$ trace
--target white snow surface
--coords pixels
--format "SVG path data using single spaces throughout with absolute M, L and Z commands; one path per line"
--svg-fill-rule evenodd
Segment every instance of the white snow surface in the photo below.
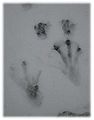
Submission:
M 17 5 L 6 4 L 4 7 L 4 40 L 5 38 L 4 45 L 4 58 L 5 56 L 4 67 L 4 114 L 10 116 L 56 116 L 60 112 L 67 110 L 80 113 L 84 112 L 89 111 L 90 107 L 89 105 L 90 99 L 90 78 L 89 73 L 90 75 L 89 62 L 89 48 L 90 50 L 89 41 L 89 8 L 88 4 L 66 5 L 32 5 L 31 9 L 25 10 L 22 9 L 21 5 Z M 77 25 L 74 35 L 71 39 L 79 43 L 83 51 L 83 52 L 79 60 L 79 70 L 81 78 L 80 79 L 80 85 L 76 86 L 69 80 L 67 76 L 62 73 L 59 68 L 61 65 L 62 60 L 57 52 L 51 49 L 55 42 L 61 40 L 65 40 L 59 21 L 67 18 L 71 19 Z M 21 63 L 24 59 L 27 63 L 28 69 L 28 74 L 31 79 L 33 74 L 35 77 L 40 69 L 42 72 L 40 76 L 39 81 L 40 90 L 43 96 L 42 100 L 42 104 L 39 106 L 33 104 L 31 100 L 27 97 L 26 92 L 17 84 L 22 84 L 24 75 L 22 70 Z M 34 31 L 33 27 L 38 21 L 43 21 L 47 22 L 49 21 L 51 25 L 50 26 L 47 39 L 41 40 L 37 37 Z M 12 79 L 10 71 L 10 66 L 15 66 L 15 72 L 16 78 Z M 62 65 L 63 68 L 63 62 Z

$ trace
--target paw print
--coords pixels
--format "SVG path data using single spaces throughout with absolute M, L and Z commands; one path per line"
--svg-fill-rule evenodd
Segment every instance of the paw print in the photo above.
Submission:
M 71 21 L 68 19 L 63 19 L 61 22 L 62 29 L 64 33 L 64 34 L 68 36 L 72 34 L 75 27 L 75 24 Z
M 62 67 L 62 71 L 65 71 L 66 75 L 68 75 L 69 79 L 75 84 L 77 85 L 79 82 L 80 77 L 79 76 L 79 60 L 81 53 L 82 55 L 82 50 L 80 46 L 79 47 L 78 43 L 75 42 L 68 39 L 69 40 L 63 41 L 58 42 L 53 45 L 54 50 L 56 50 L 59 54 L 61 58 L 63 63 L 65 64 L 65 68 Z
M 46 39 L 47 37 L 47 33 L 49 26 L 49 24 L 47 23 L 39 22 L 38 24 L 34 25 L 34 29 L 38 37 L 42 39 Z
M 41 105 L 43 96 L 42 97 L 42 92 L 40 90 L 39 79 L 42 71 L 41 70 L 39 71 L 38 72 L 36 75 L 32 75 L 31 78 L 28 74 L 28 69 L 27 71 L 28 67 L 28 63 L 26 61 L 22 61 L 21 65 L 23 73 L 23 78 L 22 79 L 19 77 L 17 77 L 18 75 L 17 69 L 15 69 L 15 66 L 11 66 L 10 69 L 11 73 L 10 71 L 11 75 L 11 79 L 15 81 L 17 85 L 21 87 L 26 93 L 28 97 L 31 101 L 34 101 L 32 102 L 36 105 Z

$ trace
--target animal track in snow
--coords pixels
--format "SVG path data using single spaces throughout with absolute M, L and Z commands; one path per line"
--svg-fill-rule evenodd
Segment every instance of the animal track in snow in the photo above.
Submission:
M 34 105 L 40 106 L 42 103 L 43 96 L 41 90 L 40 92 L 39 83 L 39 79 L 42 71 L 41 70 L 39 71 L 38 72 L 36 75 L 32 75 L 32 77 L 28 76 L 28 72 L 27 74 L 28 70 L 27 72 L 28 66 L 26 61 L 22 61 L 21 65 L 23 73 L 23 78 L 20 78 L 20 76 L 18 74 L 16 67 L 12 65 L 11 67 L 10 65 L 10 73 L 11 79 L 15 81 L 17 84 L 18 85 L 25 91 L 28 97 L 32 102 L 33 100 Z
M 59 54 L 61 58 L 63 63 L 64 63 L 65 67 L 66 68 L 62 67 L 61 69 L 63 72 L 64 73 L 67 75 L 68 75 L 69 78 L 73 84 L 78 85 L 80 84 L 80 80 L 79 67 L 79 58 L 82 53 L 82 49 L 80 48 L 79 44 L 75 42 L 70 40 L 65 40 L 67 41 L 61 41 L 57 42 L 53 45 L 53 49 L 57 51 Z

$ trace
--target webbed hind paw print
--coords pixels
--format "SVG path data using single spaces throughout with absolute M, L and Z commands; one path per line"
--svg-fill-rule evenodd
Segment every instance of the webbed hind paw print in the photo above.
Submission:
M 53 45 L 53 49 L 57 51 L 59 54 L 61 58 L 63 63 L 65 64 L 65 68 L 62 68 L 62 71 L 65 71 L 66 74 L 69 78 L 73 84 L 78 85 L 79 85 L 80 81 L 79 83 L 80 79 L 79 81 L 80 77 L 79 72 L 79 58 L 82 53 L 82 50 L 78 44 L 78 43 L 75 42 L 68 39 L 69 40 L 63 41 L 58 42 Z M 63 70 L 64 69 L 66 70 Z
M 24 60 L 25 61 L 22 61 L 20 65 L 21 65 L 22 70 L 23 74 L 23 78 L 22 76 L 19 76 L 19 70 L 13 65 L 10 66 L 10 76 L 13 81 L 21 88 L 23 89 L 21 90 L 24 90 L 29 101 L 35 104 L 32 105 L 40 106 L 42 104 L 43 96 L 41 91 L 40 90 L 39 79 L 42 71 L 40 70 L 36 73 L 38 74 L 33 75 L 29 76 L 31 75 L 28 75 L 28 62 Z

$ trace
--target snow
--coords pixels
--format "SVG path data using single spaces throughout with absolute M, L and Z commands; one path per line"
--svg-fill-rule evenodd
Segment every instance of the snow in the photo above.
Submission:
M 79 5 L 32 5 L 32 7 L 26 11 L 22 9 L 21 5 L 13 5 L 9 4 L 9 5 L 5 4 L 4 9 L 4 40 L 5 38 L 4 45 L 4 101 L 4 114 L 8 116 L 57 116 L 59 112 L 64 112 L 62 111 L 69 110 L 78 112 L 85 112 L 89 111 L 90 93 L 90 78 L 89 73 L 90 75 L 89 62 L 89 35 L 89 6 L 84 4 L 83 5 L 77 4 Z M 52 50 L 53 43 L 54 43 L 60 40 L 65 40 L 64 36 L 59 23 L 58 22 L 63 18 L 69 18 L 76 23 L 77 23 L 77 27 L 74 35 L 71 39 L 79 43 L 83 51 L 82 55 L 79 61 L 79 69 L 81 78 L 80 81 L 80 85 L 76 86 L 69 80 L 67 76 L 63 74 L 59 68 L 64 66 L 64 62 L 63 64 L 61 58 L 56 51 Z M 28 97 L 25 91 L 21 87 L 24 82 L 25 86 L 27 83 L 23 80 L 24 76 L 21 64 L 24 59 L 27 63 L 28 70 L 28 75 L 32 83 L 32 76 L 36 76 L 39 70 L 43 71 L 42 72 L 39 79 L 39 85 L 42 98 L 42 104 L 39 106 L 34 104 L 32 100 Z M 51 23 L 47 39 L 43 40 L 39 39 L 34 32 L 33 25 L 40 21 L 46 21 Z M 11 73 L 11 66 L 13 66 L 15 74 Z M 62 66 L 61 65 L 62 62 Z

